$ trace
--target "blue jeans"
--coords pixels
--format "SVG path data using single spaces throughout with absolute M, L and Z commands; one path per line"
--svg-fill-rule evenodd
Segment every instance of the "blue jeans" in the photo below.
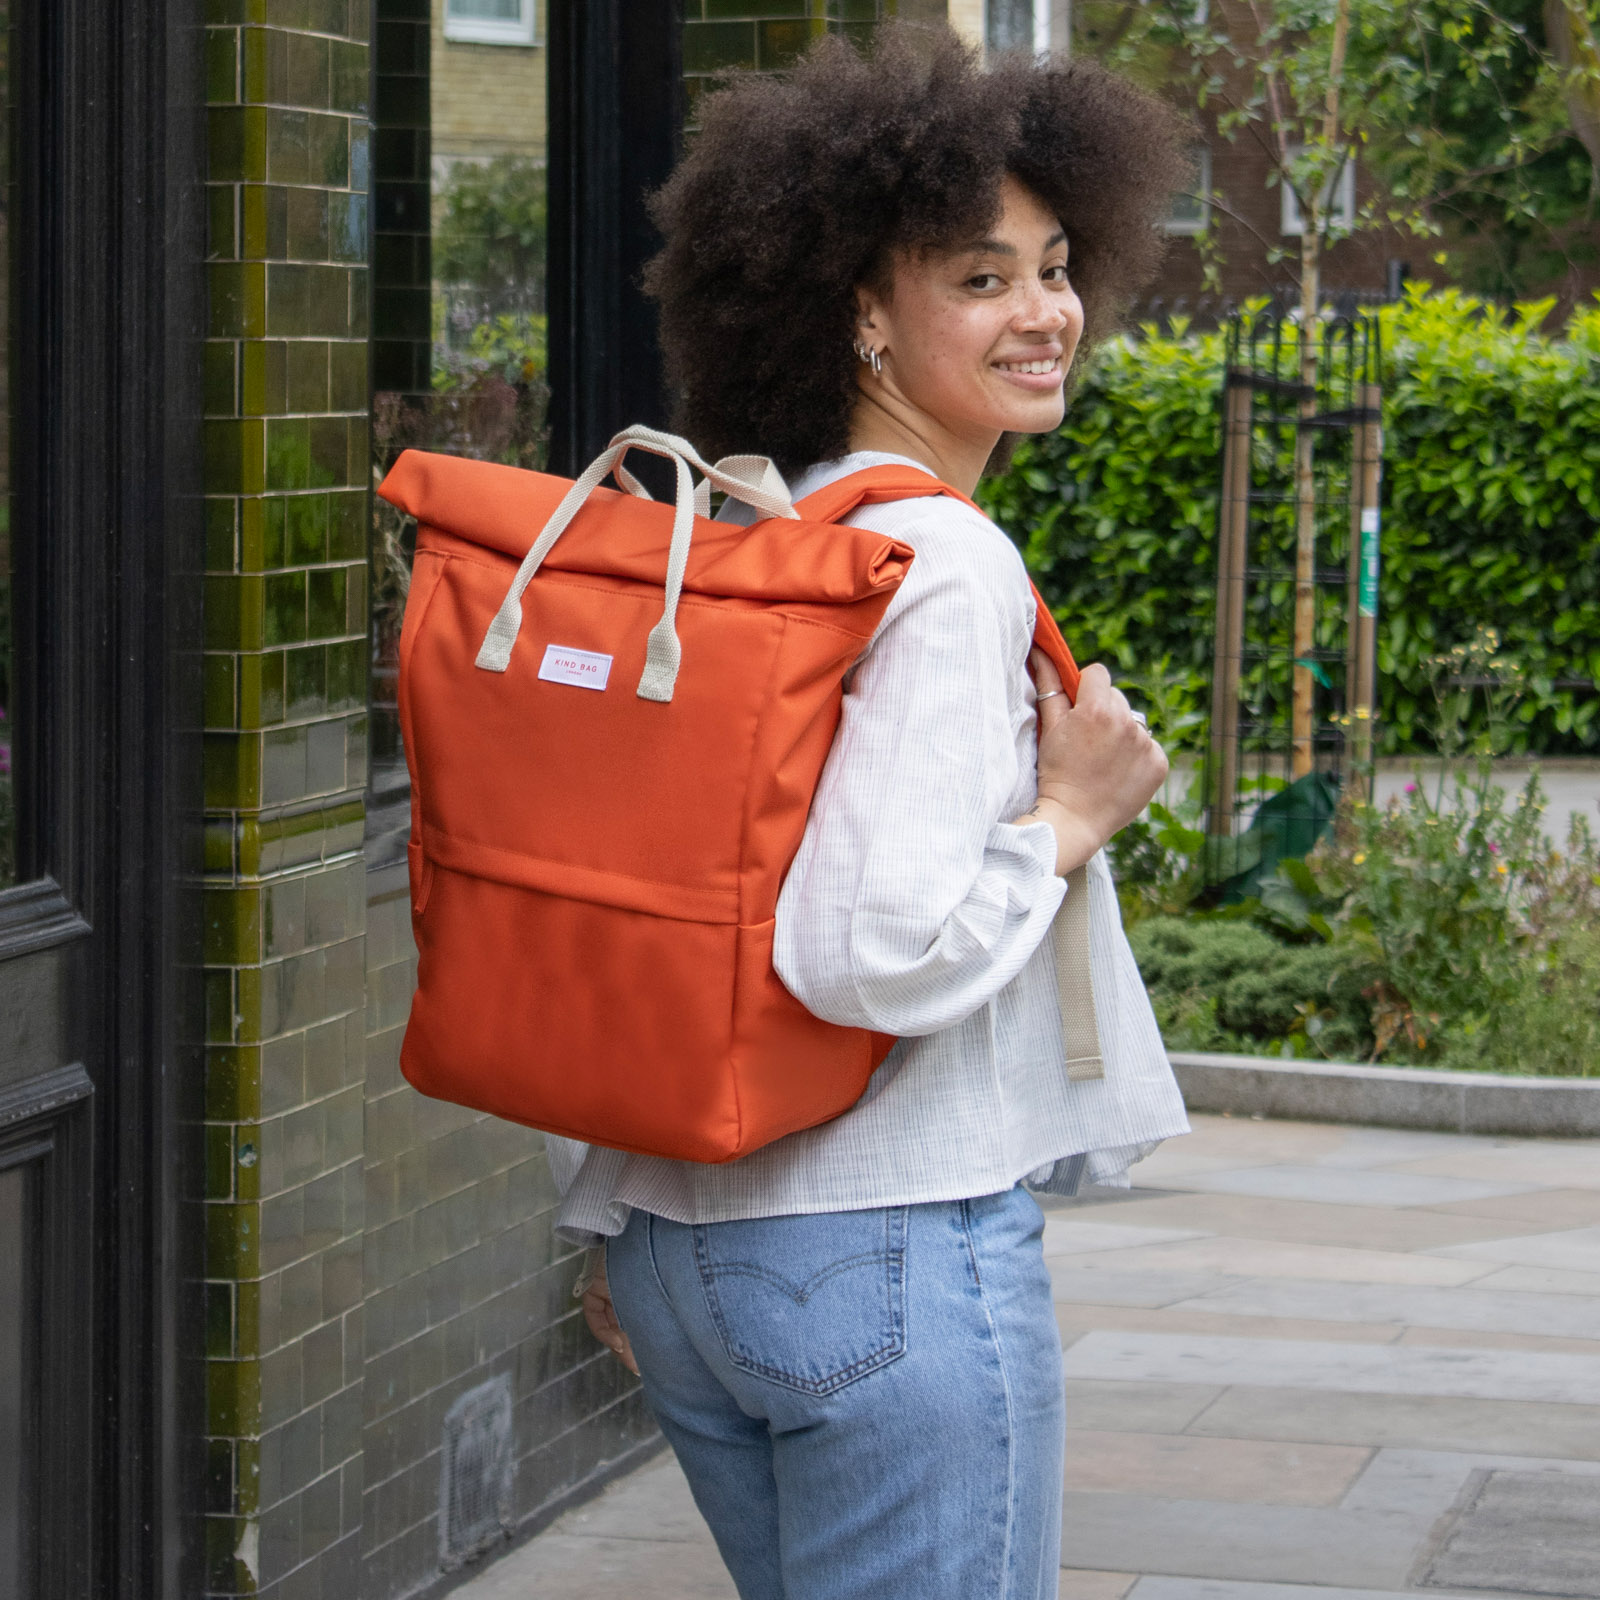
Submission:
M 1020 1189 L 972 1200 L 688 1226 L 636 1211 L 607 1254 L 614 1306 L 641 1368 L 645 1395 L 674 1449 L 743 1600 L 1054 1600 L 1058 1585 L 1064 1441 L 1062 1352 L 1041 1247 L 1043 1218 L 1031 1195 Z

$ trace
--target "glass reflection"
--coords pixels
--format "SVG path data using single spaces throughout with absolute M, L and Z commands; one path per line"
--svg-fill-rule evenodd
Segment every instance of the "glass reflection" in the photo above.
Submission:
M 544 464 L 546 437 L 546 59 L 543 6 L 531 0 L 447 0 L 441 21 L 436 0 L 434 27 L 419 23 L 415 48 L 392 57 L 406 62 L 409 94 L 390 99 L 426 109 L 424 126 L 380 128 L 373 415 L 374 474 L 381 475 L 404 447 L 439 450 L 536 469 Z M 399 635 L 409 577 L 411 529 L 393 508 L 374 497 L 372 576 L 372 799 L 375 810 L 405 790 L 395 696 Z
M 0 0 L 0 888 L 16 880 L 16 828 L 12 765 L 15 706 L 12 637 L 13 596 L 12 589 L 13 551 L 11 479 L 12 394 L 11 371 L 13 307 L 11 218 L 14 214 L 14 169 L 12 99 L 10 72 L 12 46 L 9 0 Z

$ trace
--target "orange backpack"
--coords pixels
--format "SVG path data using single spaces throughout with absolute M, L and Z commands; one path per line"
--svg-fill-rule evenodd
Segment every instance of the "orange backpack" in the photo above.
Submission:
M 775 909 L 840 713 L 842 679 L 867 645 L 914 556 L 902 541 L 839 521 L 864 502 L 955 492 L 928 475 L 899 466 L 870 469 L 829 485 L 796 506 L 765 458 L 731 458 L 710 467 L 679 438 L 638 427 L 621 433 L 576 483 L 543 473 L 406 450 L 379 492 L 419 522 L 416 554 L 400 649 L 400 717 L 413 794 L 409 861 L 419 976 L 400 1064 L 418 1090 L 558 1134 L 624 1150 L 719 1163 L 847 1111 L 894 1040 L 818 1020 L 787 992 L 771 967 Z M 651 501 L 622 463 L 631 446 L 675 461 L 677 506 Z M 711 484 L 767 514 L 751 527 L 708 520 Z M 1036 637 L 1075 694 L 1078 673 L 1042 600 Z M 612 472 L 623 490 L 598 486 Z

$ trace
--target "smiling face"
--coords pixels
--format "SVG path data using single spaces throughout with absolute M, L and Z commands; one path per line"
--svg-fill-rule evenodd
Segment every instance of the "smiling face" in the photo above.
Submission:
M 1064 379 L 1083 327 L 1083 308 L 1069 280 L 1067 243 L 1060 223 L 1027 188 L 1008 176 L 1001 188 L 1002 212 L 987 236 L 949 253 L 901 255 L 894 260 L 888 294 L 863 287 L 858 293 L 858 339 L 881 356 L 881 373 L 863 364 L 858 374 L 861 396 L 852 430 L 853 447 L 887 449 L 926 457 L 950 481 L 975 475 L 1003 432 L 1049 432 L 1060 425 L 1064 411 Z M 923 449 L 910 451 L 907 438 L 919 441 Z

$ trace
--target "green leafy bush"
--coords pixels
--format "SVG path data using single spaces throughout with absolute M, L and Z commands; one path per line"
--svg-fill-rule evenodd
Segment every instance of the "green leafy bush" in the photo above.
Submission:
M 1259 899 L 1221 912 L 1147 912 L 1131 928 L 1130 939 L 1170 1047 L 1407 1063 L 1465 1070 L 1600 1076 L 1600 846 L 1580 816 L 1562 847 L 1553 849 L 1540 830 L 1541 795 L 1537 776 L 1513 799 L 1491 782 L 1488 756 L 1476 767 L 1428 786 L 1419 781 L 1380 810 L 1352 799 L 1341 809 L 1336 828 L 1305 862 L 1284 862 Z
M 444 282 L 470 284 L 507 305 L 523 307 L 529 296 L 542 294 L 548 233 L 547 178 L 544 164 L 516 154 L 504 154 L 484 164 L 467 161 L 456 164 L 440 191 L 440 211 L 433 234 L 432 261 L 434 276 Z
M 1600 696 L 1587 686 L 1600 679 L 1600 304 L 1574 314 L 1559 337 L 1539 332 L 1548 303 L 1505 312 L 1459 293 L 1415 291 L 1383 311 L 1385 463 L 1379 634 L 1381 750 L 1389 753 L 1429 750 L 1430 660 L 1487 626 L 1498 626 L 1528 675 L 1510 748 L 1550 754 L 1600 751 Z M 1222 335 L 1187 332 L 1109 342 L 1084 374 L 1061 431 L 1023 441 L 1008 474 L 984 481 L 980 498 L 1018 541 L 1080 659 L 1104 659 L 1129 676 L 1163 673 L 1170 703 L 1197 715 L 1208 710 L 1220 456 Z M 1199 749 L 1199 722 L 1168 742 Z
M 1130 939 L 1168 1045 L 1177 1049 L 1206 1049 L 1294 1055 L 1369 1053 L 1371 1046 L 1365 1008 L 1358 990 L 1341 981 L 1338 953 L 1327 944 L 1287 945 L 1246 921 L 1213 916 L 1159 917 L 1146 920 L 1131 931 Z
M 1419 778 L 1380 809 L 1353 787 L 1343 798 L 1332 829 L 1305 860 L 1282 860 L 1256 897 L 1222 910 L 1200 910 L 1209 840 L 1193 826 L 1194 800 L 1174 812 L 1155 807 L 1142 835 L 1116 841 L 1119 886 L 1133 945 L 1169 1043 L 1176 1047 L 1395 1061 L 1469 1070 L 1600 1076 L 1600 848 L 1585 818 L 1575 817 L 1562 848 L 1553 848 L 1542 828 L 1543 796 L 1537 772 L 1515 798 L 1493 783 L 1492 764 L 1516 722 L 1527 680 L 1490 629 L 1428 663 L 1436 709 L 1430 738 L 1451 760 L 1431 784 Z

